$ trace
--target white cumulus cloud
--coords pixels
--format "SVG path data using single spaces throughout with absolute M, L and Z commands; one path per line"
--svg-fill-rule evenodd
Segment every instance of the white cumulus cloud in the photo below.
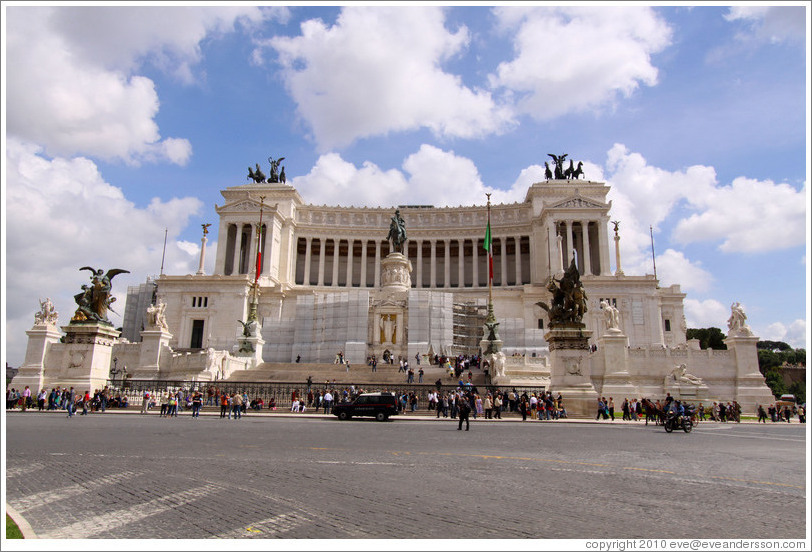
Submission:
M 114 292 L 117 300 L 113 307 L 119 315 L 111 314 L 111 321 L 118 327 L 125 305 L 126 287 L 143 282 L 146 276 L 160 271 L 165 229 L 168 235 L 165 272 L 171 274 L 195 273 L 197 269 L 197 257 L 176 243 L 175 237 L 187 226 L 189 218 L 202 210 L 203 204 L 196 198 L 175 198 L 165 201 L 155 198 L 147 207 L 139 208 L 127 199 L 120 189 L 104 181 L 95 164 L 86 158 L 44 158 L 39 147 L 12 139 L 7 140 L 6 163 L 6 261 L 7 285 L 5 290 L 7 359 L 13 365 L 23 361 L 25 347 L 25 331 L 31 327 L 39 298 L 50 296 L 60 314 L 60 324 L 66 324 L 76 308 L 73 298 L 89 275 L 78 270 L 82 266 L 107 269 L 120 268 L 131 271 L 114 278 Z
M 498 132 L 511 124 L 510 111 L 497 105 L 489 92 L 464 86 L 459 76 L 444 71 L 440 64 L 461 52 L 468 44 L 469 34 L 465 26 L 453 31 L 446 29 L 444 9 L 429 6 L 411 7 L 374 7 L 344 7 L 335 25 L 329 27 L 321 20 L 308 20 L 301 24 L 301 35 L 294 37 L 275 37 L 263 43 L 277 52 L 286 85 L 297 104 L 299 114 L 312 130 L 314 139 L 323 150 L 343 147 L 360 138 L 426 128 L 439 137 L 478 137 Z
M 730 309 L 717 300 L 709 299 L 701 301 L 694 299 L 686 298 L 684 301 L 684 311 L 688 328 L 699 328 L 716 327 L 721 329 L 725 334 L 727 331 L 727 326 L 726 322 L 730 314 Z
M 658 72 L 651 62 L 651 55 L 663 50 L 670 43 L 671 29 L 650 7 L 550 7 L 527 8 L 508 6 L 493 10 L 504 33 L 513 35 L 515 55 L 513 60 L 501 63 L 490 79 L 493 89 L 504 88 L 516 98 L 518 111 L 540 120 L 547 120 L 569 113 L 602 108 L 613 103 L 619 96 L 630 97 L 641 85 L 652 86 L 656 84 Z
M 739 39 L 753 39 L 775 43 L 787 40 L 800 41 L 804 40 L 806 35 L 806 25 L 808 18 L 804 6 L 763 6 L 740 5 L 730 7 L 725 19 L 729 21 L 746 23 L 748 27 L 747 32 L 739 35 Z
M 141 63 L 148 61 L 187 80 L 191 79 L 191 67 L 200 60 L 200 41 L 212 33 L 232 30 L 236 20 L 258 21 L 263 16 L 257 8 L 193 8 L 74 6 L 63 7 L 13 6 L 6 10 L 6 78 L 7 133 L 11 136 L 41 145 L 49 156 L 83 155 L 109 160 L 119 159 L 129 163 L 164 160 L 183 165 L 192 153 L 187 139 L 175 137 L 163 138 L 155 121 L 160 104 L 153 80 L 136 73 Z

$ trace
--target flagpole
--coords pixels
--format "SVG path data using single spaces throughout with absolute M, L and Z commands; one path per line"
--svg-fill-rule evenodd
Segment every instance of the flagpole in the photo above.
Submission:
M 255 270 L 255 278 L 252 287 L 252 297 L 247 321 L 249 322 L 257 320 L 257 312 L 259 288 L 258 280 L 261 270 L 261 255 L 262 221 L 264 202 L 265 196 L 260 196 L 260 215 L 257 233 L 257 252 Z
M 489 310 L 492 310 L 492 262 L 493 264 L 492 255 L 492 238 L 490 234 L 490 198 L 491 194 L 486 192 L 487 200 L 487 219 L 488 237 L 489 243 L 487 244 L 488 248 L 488 280 L 489 302 Z

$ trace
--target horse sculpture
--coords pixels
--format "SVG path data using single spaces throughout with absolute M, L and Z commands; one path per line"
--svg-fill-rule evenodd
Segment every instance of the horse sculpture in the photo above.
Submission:
M 256 183 L 261 183 L 265 182 L 266 178 L 265 174 L 261 170 L 259 165 L 257 162 L 256 167 L 256 172 L 249 166 L 248 171 L 247 179 L 252 180 Z
M 583 162 L 579 161 L 577 168 L 573 169 L 571 173 L 571 178 L 576 180 L 583 176 Z

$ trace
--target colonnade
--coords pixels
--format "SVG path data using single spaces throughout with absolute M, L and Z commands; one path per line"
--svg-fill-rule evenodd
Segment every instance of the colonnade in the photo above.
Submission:
M 610 270 L 607 247 L 600 244 L 608 244 L 607 227 L 607 221 L 602 220 L 572 219 L 563 219 L 548 221 L 549 251 L 553 273 L 567 268 L 574 258 L 580 275 L 595 275 L 608 274 Z
M 372 240 L 360 238 L 320 237 L 298 237 L 295 270 L 295 284 L 300 285 L 345 287 L 380 287 L 380 262 L 391 251 L 387 240 Z M 487 252 L 483 249 L 483 239 L 465 238 L 450 239 L 432 238 L 409 238 L 405 251 L 413 266 L 412 288 L 441 288 L 480 287 L 488 285 Z M 520 285 L 530 282 L 530 243 L 528 235 L 493 237 L 494 286 Z
M 244 223 L 240 224 L 228 224 L 227 231 L 226 252 L 223 270 L 223 274 L 227 275 L 236 274 L 253 274 L 255 270 L 257 247 L 257 224 Z M 261 240 L 262 264 L 261 273 L 267 274 L 267 226 L 263 223 L 262 228 L 263 239 Z

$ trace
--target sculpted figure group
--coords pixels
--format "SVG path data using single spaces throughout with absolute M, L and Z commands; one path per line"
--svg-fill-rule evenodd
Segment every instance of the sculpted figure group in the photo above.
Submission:
M 573 257 L 573 259 L 569 267 L 560 280 L 551 277 L 546 289 L 552 293 L 551 306 L 542 301 L 535 303 L 548 312 L 550 325 L 551 327 L 559 325 L 575 325 L 583 328 L 582 318 L 587 311 L 587 296 L 584 288 L 580 280 L 580 275 Z
M 123 273 L 129 273 L 129 271 L 121 269 L 109 269 L 105 275 L 103 270 L 86 266 L 79 269 L 91 271 L 91 285 L 82 285 L 82 292 L 74 296 L 78 307 L 71 321 L 73 322 L 92 321 L 110 324 L 107 315 L 108 309 L 112 310 L 110 306 L 116 299 L 111 294 L 112 285 L 111 280 L 117 275 Z
M 42 325 L 47 324 L 50 325 L 56 325 L 58 318 L 58 314 L 55 310 L 55 307 L 50 298 L 46 298 L 45 301 L 40 300 L 40 311 L 35 314 L 35 325 Z
M 583 162 L 580 161 L 575 168 L 573 160 L 570 160 L 568 168 L 564 169 L 564 163 L 568 154 L 557 155 L 547 153 L 553 159 L 554 167 L 552 170 L 547 162 L 545 162 L 545 178 L 548 180 L 552 179 L 561 180 L 565 179 L 570 180 L 574 179 L 576 180 L 583 176 Z
M 404 244 L 407 238 L 406 233 L 406 224 L 400 213 L 398 208 L 391 219 L 389 232 L 386 238 L 391 241 L 393 251 L 403 253 L 404 251 Z
M 286 158 L 282 157 L 275 159 L 269 156 L 268 160 L 271 166 L 270 176 L 268 176 L 266 180 L 266 176 L 262 171 L 258 163 L 255 165 L 256 169 L 248 168 L 248 172 L 247 179 L 257 183 L 286 183 L 286 178 L 284 165 L 280 167 L 280 163 Z

